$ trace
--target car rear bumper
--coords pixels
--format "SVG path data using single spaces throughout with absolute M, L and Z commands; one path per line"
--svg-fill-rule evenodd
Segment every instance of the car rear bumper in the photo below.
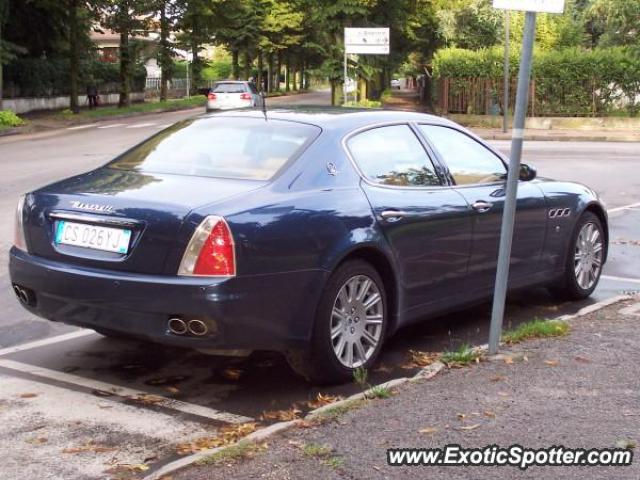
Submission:
M 216 279 L 146 275 L 82 268 L 40 258 L 13 248 L 10 253 L 9 269 L 12 283 L 26 290 L 31 296 L 23 306 L 33 313 L 49 320 L 90 328 L 106 329 L 160 343 L 194 348 L 283 350 L 304 347 L 309 340 L 319 293 L 326 278 L 326 272 L 318 270 Z M 172 334 L 168 329 L 168 320 L 175 317 L 202 320 L 208 327 L 208 334 L 201 336 Z

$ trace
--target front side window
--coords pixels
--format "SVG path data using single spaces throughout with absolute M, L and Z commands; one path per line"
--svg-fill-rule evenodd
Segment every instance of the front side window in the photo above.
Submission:
M 311 125 L 277 120 L 266 121 L 262 118 L 219 117 L 181 122 L 171 127 L 122 155 L 108 166 L 114 168 L 144 172 L 260 180 L 268 180 L 291 159 L 295 157 L 320 134 L 320 128 Z
M 363 174 L 369 179 L 380 184 L 399 186 L 433 186 L 440 185 L 440 181 L 431 162 L 422 145 L 411 129 L 406 125 L 395 125 L 375 128 L 358 134 L 348 140 L 348 148 Z
M 433 125 L 420 125 L 420 129 L 429 140 L 447 165 L 456 185 L 493 183 L 503 180 L 507 172 L 505 165 L 500 158 L 481 144 L 463 133 L 448 127 Z

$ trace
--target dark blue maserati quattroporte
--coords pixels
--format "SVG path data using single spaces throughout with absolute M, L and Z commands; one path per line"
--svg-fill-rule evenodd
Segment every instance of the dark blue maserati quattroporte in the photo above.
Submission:
M 204 116 L 178 123 L 129 150 L 102 168 L 46 186 L 21 198 L 17 209 L 15 245 L 10 252 L 10 274 L 15 292 L 27 310 L 50 320 L 91 328 L 103 334 L 134 337 L 167 344 L 210 350 L 272 350 L 284 352 L 295 370 L 318 384 L 350 379 L 355 368 L 372 366 L 386 338 L 407 324 L 487 299 L 493 292 L 507 169 L 504 157 L 468 131 L 445 119 L 407 112 L 331 110 L 284 110 L 267 112 L 246 111 Z M 522 166 L 509 284 L 512 289 L 545 285 L 564 298 L 579 299 L 589 296 L 597 285 L 607 255 L 608 235 L 607 214 L 595 192 L 582 185 L 537 178 L 535 168 Z

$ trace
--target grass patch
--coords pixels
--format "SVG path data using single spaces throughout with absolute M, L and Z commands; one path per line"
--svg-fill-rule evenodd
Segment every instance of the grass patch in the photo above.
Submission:
M 266 450 L 266 443 L 262 443 L 260 444 L 248 441 L 241 441 L 235 445 L 225 448 L 196 462 L 199 464 L 204 464 L 208 465 L 232 462 L 242 459 L 253 457 L 258 454 Z
M 24 120 L 17 115 L 11 110 L 0 110 L 0 130 L 5 129 L 12 128 L 24 125 Z
M 391 397 L 392 393 L 390 389 L 385 386 L 381 385 L 377 385 L 370 388 L 367 393 L 367 397 L 370 398 L 386 399 Z
M 359 101 L 349 101 L 344 104 L 343 107 L 357 108 L 361 108 L 374 109 L 383 107 L 381 101 L 370 100 L 366 99 L 363 99 Z
M 326 465 L 332 468 L 337 469 L 343 467 L 345 463 L 344 458 L 338 456 L 334 456 L 325 461 Z
M 443 352 L 440 359 L 443 363 L 450 365 L 467 365 L 471 363 L 475 362 L 480 358 L 480 354 L 472 349 L 468 344 L 463 344 L 456 350 Z
M 504 332 L 502 339 L 505 343 L 510 344 L 519 343 L 526 340 L 534 338 L 540 338 L 566 336 L 571 328 L 567 322 L 556 320 L 551 320 L 535 319 L 531 321 L 523 324 L 514 329 Z
M 134 103 L 130 107 L 120 108 L 116 106 L 111 106 L 99 107 L 93 110 L 84 110 L 75 116 L 69 109 L 57 114 L 64 119 L 83 119 L 81 118 L 91 119 L 139 113 L 146 113 L 160 111 L 170 111 L 196 107 L 205 105 L 205 96 L 198 95 L 188 99 L 184 99 L 150 102 Z
M 305 456 L 314 457 L 326 457 L 330 455 L 333 449 L 330 445 L 326 444 L 322 444 L 308 443 L 310 444 L 305 444 L 302 450 Z
M 321 423 L 324 423 L 336 420 L 345 414 L 362 406 L 364 402 L 361 400 L 353 400 L 348 402 L 331 407 L 318 413 L 313 415 L 313 420 L 317 420 Z

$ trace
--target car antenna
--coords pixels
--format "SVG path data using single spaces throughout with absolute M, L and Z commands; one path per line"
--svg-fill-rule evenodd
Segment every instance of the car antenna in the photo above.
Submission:
M 262 101 L 262 111 L 266 122 L 268 120 L 267 116 L 266 97 L 266 96 L 263 90 L 261 93 Z

